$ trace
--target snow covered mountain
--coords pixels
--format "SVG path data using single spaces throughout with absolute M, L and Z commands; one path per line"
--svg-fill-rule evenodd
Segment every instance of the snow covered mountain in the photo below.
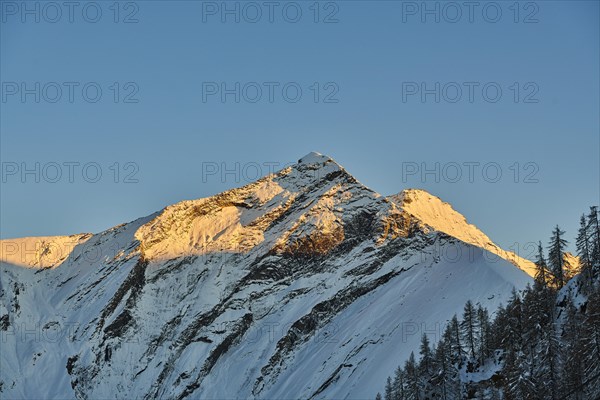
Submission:
M 493 310 L 510 296 L 511 288 L 523 289 L 531 280 L 531 263 L 499 248 L 486 236 L 445 203 L 423 191 L 410 190 L 385 198 L 361 184 L 331 158 L 312 152 L 294 165 L 246 186 L 203 199 L 180 202 L 154 214 L 92 235 L 1 240 L 0 331 L 2 338 L 0 389 L 1 398 L 329 398 L 369 398 L 382 387 L 389 371 L 416 349 L 424 332 L 435 342 L 454 313 L 460 312 L 468 298 Z

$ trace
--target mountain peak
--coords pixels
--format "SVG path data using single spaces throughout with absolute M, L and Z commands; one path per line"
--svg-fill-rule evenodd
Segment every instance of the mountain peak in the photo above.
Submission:
M 333 159 L 329 157 L 318 152 L 313 151 L 305 155 L 305 156 L 298 160 L 298 163 L 305 164 L 325 164 L 325 163 L 334 161 Z
M 316 152 L 310 152 L 303 157 L 299 159 L 295 167 L 301 170 L 327 170 L 327 172 L 342 171 L 346 170 L 332 158 L 326 155 Z M 321 174 L 317 175 L 320 176 Z
M 352 225 L 345 231 L 345 225 L 367 209 L 377 207 L 379 195 L 360 183 L 331 158 L 316 152 L 312 152 L 298 160 L 297 164 L 289 166 L 278 172 L 236 189 L 232 189 L 207 198 L 180 202 L 167 207 L 136 232 L 136 238 L 140 241 L 146 258 L 156 260 L 172 259 L 184 255 L 196 255 L 212 253 L 246 253 L 258 247 L 264 247 L 276 252 L 321 254 L 331 250 L 354 232 Z

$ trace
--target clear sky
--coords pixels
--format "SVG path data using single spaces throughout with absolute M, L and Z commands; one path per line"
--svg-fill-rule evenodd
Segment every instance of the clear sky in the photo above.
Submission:
M 476 2 L 469 6 L 462 2 L 345 1 L 208 2 L 194 1 L 79 2 L 68 7 L 61 2 L 2 2 L 0 35 L 2 96 L 0 114 L 2 175 L 0 231 L 1 238 L 95 232 L 143 216 L 181 200 L 208 196 L 243 184 L 314 150 L 331 156 L 366 185 L 386 196 L 410 187 L 423 188 L 449 202 L 499 244 L 528 256 L 527 242 L 541 240 L 546 244 L 552 227 L 559 223 L 572 243 L 580 215 L 600 199 L 599 1 Z M 237 171 L 221 176 L 222 169 Z M 423 169 L 440 171 L 422 175 Z

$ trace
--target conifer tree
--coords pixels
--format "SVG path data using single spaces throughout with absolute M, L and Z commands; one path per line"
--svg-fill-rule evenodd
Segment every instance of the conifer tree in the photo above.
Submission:
M 384 395 L 385 395 L 385 400 L 394 400 L 393 390 L 391 377 L 388 377 L 386 383 Z
M 564 382 L 564 391 L 576 399 L 582 399 L 583 395 L 583 381 L 584 377 L 583 364 L 583 348 L 581 338 L 581 318 L 576 308 L 573 303 L 573 299 L 570 295 L 566 301 L 566 317 L 563 331 L 562 340 L 563 344 L 562 348 L 563 358 L 565 361 L 563 368 L 565 377 Z
M 416 364 L 415 357 L 412 351 L 409 358 L 406 362 L 404 370 L 406 379 L 406 392 L 405 390 L 407 400 L 420 400 L 419 379 L 418 369 Z
M 516 351 L 520 350 L 523 336 L 522 323 L 522 302 L 520 297 L 515 288 L 513 288 L 510 300 L 506 308 L 507 316 L 507 323 L 505 335 L 505 340 L 504 344 L 506 349 L 513 349 Z
M 420 359 L 418 367 L 419 378 L 419 385 L 423 394 L 425 398 L 429 398 L 431 389 L 431 383 L 433 364 L 433 356 L 429 340 L 426 334 L 424 332 L 421 339 L 420 352 Z
M 548 258 L 549 266 L 553 276 L 555 286 L 560 289 L 565 285 L 564 263 L 564 254 L 566 246 L 568 242 L 563 238 L 565 232 L 560 229 L 558 224 L 553 231 L 549 245 L 549 251 Z
M 588 216 L 588 236 L 591 242 L 590 251 L 590 259 L 592 266 L 592 270 L 594 277 L 598 276 L 600 273 L 600 225 L 599 221 L 597 207 L 593 205 L 590 209 L 590 213 Z
M 595 399 L 600 398 L 600 285 L 596 285 L 593 290 L 588 299 L 584 320 L 582 327 L 582 342 L 584 358 L 583 364 L 585 369 L 584 391 L 588 397 Z
M 463 347 L 461 342 L 460 325 L 456 313 L 450 321 L 446 329 L 447 335 L 447 342 L 449 346 L 453 363 L 457 364 L 459 367 L 462 363 L 462 360 L 464 353 Z
M 480 361 L 480 365 L 484 363 L 485 359 L 491 356 L 492 351 L 491 344 L 491 324 L 488 311 L 480 304 L 478 304 L 476 315 L 477 315 L 477 325 L 479 329 L 478 335 L 478 341 L 479 345 L 478 352 L 478 356 Z
M 469 356 L 474 360 L 476 356 L 477 341 L 476 337 L 477 321 L 476 311 L 473 304 L 470 300 L 465 303 L 462 321 L 460 325 L 466 345 Z
M 552 314 L 549 322 L 545 328 L 543 336 L 540 340 L 540 345 L 541 349 L 540 354 L 541 358 L 540 363 L 542 366 L 541 370 L 542 376 L 541 381 L 545 382 L 548 388 L 547 391 L 550 394 L 546 397 L 553 400 L 557 400 L 560 394 L 561 372 L 560 368 L 561 360 L 559 349 L 560 345 L 556 329 L 554 313 L 554 306 L 552 306 Z M 555 299 L 555 294 L 550 298 Z
M 443 334 L 443 338 L 438 345 L 436 353 L 436 357 L 440 363 L 440 367 L 443 372 L 441 379 L 443 379 L 444 385 L 443 391 L 448 399 L 460 398 L 460 382 L 458 374 L 458 369 L 462 362 L 462 348 L 460 344 L 460 340 L 457 335 L 458 321 L 455 315 L 447 326 Z
M 505 365 L 503 369 L 505 378 L 505 392 L 507 400 L 513 400 L 532 399 L 536 398 L 534 386 L 531 381 L 531 377 L 529 371 L 526 360 L 522 353 L 510 349 L 506 358 Z
M 535 283 L 542 287 L 546 287 L 548 282 L 548 268 L 543 252 L 541 241 L 538 244 L 538 252 L 537 257 L 535 262 L 536 268 Z
M 589 228 L 585 215 L 582 215 L 580 221 L 580 226 L 576 240 L 577 254 L 579 258 L 581 272 L 586 288 L 590 288 L 593 283 L 593 274 L 590 250 L 590 242 L 588 234 Z
M 495 317 L 492 323 L 491 337 L 491 341 L 490 346 L 494 349 L 503 349 L 505 340 L 505 334 L 507 330 L 508 321 L 508 317 L 506 309 L 503 305 L 499 305 L 499 306 L 495 312 Z
M 432 379 L 432 385 L 438 389 L 437 397 L 443 400 L 447 400 L 449 392 L 448 388 L 448 384 L 451 377 L 450 371 L 451 369 L 451 363 L 449 353 L 449 348 L 444 338 L 442 338 L 435 349 L 434 360 L 434 373 Z
M 393 382 L 393 395 L 395 400 L 405 400 L 406 396 L 405 397 L 404 386 L 405 385 L 404 378 L 404 372 L 400 366 L 398 366 L 395 372 L 395 376 Z

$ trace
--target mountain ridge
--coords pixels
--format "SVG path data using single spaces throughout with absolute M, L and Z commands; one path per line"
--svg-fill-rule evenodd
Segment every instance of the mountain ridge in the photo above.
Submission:
M 173 249 L 163 248 L 165 258 L 214 251 L 243 250 L 260 242 L 261 231 L 248 229 L 244 220 L 249 218 L 243 210 L 248 210 L 257 205 L 263 205 L 279 196 L 290 202 L 302 193 L 295 185 L 285 185 L 286 177 L 293 172 L 302 171 L 291 178 L 304 186 L 342 176 L 365 192 L 373 194 L 370 200 L 386 199 L 424 225 L 469 243 L 483 248 L 512 263 L 532 276 L 535 276 L 535 264 L 513 253 L 502 249 L 474 225 L 468 223 L 465 217 L 439 198 L 421 189 L 405 189 L 397 194 L 384 197 L 360 183 L 332 158 L 317 152 L 312 152 L 299 159 L 297 164 L 238 188 L 230 189 L 212 196 L 191 200 L 184 200 L 165 207 L 156 213 L 156 218 L 141 227 L 135 236 L 142 244 L 147 243 L 152 248 L 156 239 L 152 238 L 152 229 L 167 229 L 163 219 L 174 218 L 176 212 L 185 219 L 196 209 L 204 207 L 221 207 L 223 212 L 195 222 L 195 226 L 188 243 L 172 243 Z M 22 266 L 42 268 L 55 268 L 68 257 L 69 248 L 74 249 L 82 238 L 89 239 L 91 232 L 65 236 L 30 237 L 0 240 L 0 260 Z M 329 200 L 325 199 L 308 218 L 324 229 L 335 229 L 336 219 Z M 271 213 L 271 217 L 284 210 L 289 204 L 282 202 Z M 61 257 L 49 257 L 53 246 L 60 248 Z M 243 237 L 240 243 L 230 242 L 237 237 Z M 18 253 L 11 249 L 9 244 L 18 247 Z M 268 220 L 270 216 L 265 214 L 262 219 Z M 155 252 L 149 252 L 150 257 L 156 256 Z M 239 196 L 250 196 L 249 200 Z M 283 188 L 278 182 L 284 182 Z M 217 241 L 212 239 L 220 237 Z

